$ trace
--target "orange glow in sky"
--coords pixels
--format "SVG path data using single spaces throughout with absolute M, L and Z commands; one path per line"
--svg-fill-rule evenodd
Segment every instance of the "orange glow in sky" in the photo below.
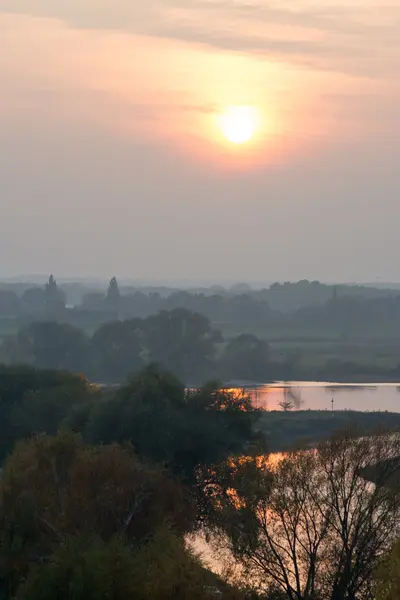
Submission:
M 2 0 L 0 14 L 0 75 L 2 83 L 0 106 L 0 175 L 3 189 L 1 249 L 9 258 L 2 274 L 57 272 L 58 277 L 109 277 L 114 273 L 147 281 L 240 281 L 257 282 L 311 279 L 342 281 L 398 280 L 398 238 L 400 171 L 395 165 L 400 146 L 399 101 L 400 37 L 398 33 L 400 1 L 354 0 L 199 0 L 186 2 L 178 0 L 79 0 Z M 278 404 L 278 392 L 271 392 L 269 406 Z M 33 230 L 38 232 L 35 244 L 30 243 Z
M 307 86 L 303 85 L 305 74 L 295 66 L 277 61 L 271 57 L 256 61 L 251 54 L 230 52 L 172 39 L 157 39 L 156 44 L 151 37 L 115 31 L 106 34 L 101 30 L 85 31 L 68 27 L 60 20 L 44 20 L 13 16 L 4 19 L 4 27 L 14 47 L 20 48 L 19 53 L 13 55 L 13 64 L 6 67 L 13 73 L 33 72 L 46 89 L 57 89 L 64 100 L 55 105 L 57 113 L 45 109 L 45 103 L 32 104 L 27 113 L 43 113 L 43 119 L 49 120 L 53 114 L 56 123 L 79 119 L 94 127 L 105 129 L 126 140 L 149 144 L 166 144 L 190 161 L 224 169 L 249 168 L 262 164 L 286 161 L 300 148 L 303 155 L 315 137 L 319 138 L 330 129 L 328 110 L 317 112 L 310 107 L 318 98 L 320 90 L 335 91 L 336 84 L 345 82 L 347 90 L 352 91 L 346 76 L 314 71 L 307 72 Z M 15 98 L 9 93 L 10 98 L 1 98 L 10 120 L 16 111 Z M 49 46 L 55 48 L 58 61 L 43 61 L 42 56 L 47 55 Z M 30 39 L 30 53 L 26 52 L 22 39 Z M 136 60 L 137 55 L 146 56 L 146 64 Z M 72 92 L 74 102 L 67 100 Z

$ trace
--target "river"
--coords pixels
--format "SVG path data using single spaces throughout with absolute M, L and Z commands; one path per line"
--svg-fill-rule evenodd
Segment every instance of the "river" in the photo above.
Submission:
M 385 383 L 369 384 L 343 384 L 323 382 L 279 382 L 275 383 L 253 386 L 245 386 L 245 390 L 251 397 L 255 405 L 266 410 L 282 410 L 281 403 L 290 402 L 295 410 L 343 410 L 366 411 L 384 411 L 400 413 L 400 384 Z

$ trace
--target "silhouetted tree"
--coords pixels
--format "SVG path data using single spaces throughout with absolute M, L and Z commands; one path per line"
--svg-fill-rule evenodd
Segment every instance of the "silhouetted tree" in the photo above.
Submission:
M 44 371 L 22 366 L 8 367 L 0 366 L 0 464 L 18 439 L 40 432 L 55 433 L 63 422 L 72 416 L 76 408 L 89 404 L 99 392 L 91 388 L 87 382 L 81 377 L 67 373 L 46 370 Z
M 65 296 L 62 291 L 58 288 L 57 283 L 53 275 L 50 275 L 49 279 L 45 287 L 45 299 L 46 309 L 48 313 L 53 314 L 57 314 L 65 308 Z
M 22 329 L 17 336 L 17 342 L 19 350 L 25 361 L 38 368 L 43 368 L 65 370 L 77 372 L 85 372 L 87 365 L 89 342 L 87 337 L 83 331 L 69 325 L 50 321 L 35 322 Z
M 281 407 L 283 411 L 287 412 L 293 409 L 294 407 L 294 405 L 292 401 L 286 398 L 279 402 L 279 406 Z
M 105 304 L 107 309 L 115 313 L 119 314 L 120 306 L 120 297 L 121 299 L 118 283 L 116 277 L 112 277 L 110 281 L 105 300 Z
M 220 339 L 220 334 L 211 328 L 211 325 L 207 318 L 202 315 L 182 309 L 175 309 L 169 312 L 162 312 L 157 315 L 148 317 L 143 324 L 149 360 L 161 364 L 165 369 L 173 372 L 190 384 L 209 378 L 214 365 L 215 351 L 215 342 Z
M 99 328 L 92 337 L 91 342 L 91 366 L 90 370 L 98 381 L 113 382 L 121 382 L 144 366 L 146 355 L 146 342 L 143 331 L 143 322 L 139 319 L 135 319 L 128 321 L 107 323 Z
M 268 381 L 270 373 L 269 348 L 268 344 L 264 341 L 251 334 L 242 334 L 229 342 L 226 347 L 223 357 L 223 362 L 224 372 L 226 377 L 235 379 Z
M 260 582 L 261 589 L 267 591 L 271 585 L 285 593 L 289 600 L 373 600 L 373 574 L 379 558 L 389 550 L 397 533 L 400 513 L 399 497 L 388 488 L 394 473 L 398 467 L 400 440 L 398 435 L 388 434 L 357 438 L 353 432 L 338 435 L 323 443 L 314 451 L 289 453 L 277 464 L 262 462 L 252 471 L 238 465 L 237 482 L 229 494 L 218 496 L 220 525 L 225 532 L 229 548 L 254 581 Z M 377 464 L 381 467 L 376 471 L 375 486 L 362 477 L 362 471 Z
M 123 386 L 110 398 L 94 407 L 88 434 L 93 443 L 131 442 L 137 453 L 141 457 L 166 466 L 187 482 L 194 483 L 199 465 L 212 465 L 226 459 L 230 455 L 243 452 L 253 440 L 257 438 L 254 427 L 260 413 L 253 408 L 248 396 L 236 396 L 211 384 L 193 392 L 185 391 L 184 385 L 173 375 L 160 369 L 153 364 L 144 369 Z

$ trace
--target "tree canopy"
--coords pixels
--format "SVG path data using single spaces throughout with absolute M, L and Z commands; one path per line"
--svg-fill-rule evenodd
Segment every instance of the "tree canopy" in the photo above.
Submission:
M 44 571 L 48 586 L 54 591 L 51 581 L 53 576 L 64 586 L 64 594 L 68 591 L 66 576 L 71 573 L 71 561 L 88 562 L 87 580 L 83 581 L 78 573 L 76 583 L 79 589 L 87 589 L 91 577 L 101 576 L 101 570 L 91 573 L 96 555 L 101 559 L 104 552 L 107 557 L 112 548 L 116 566 L 119 554 L 126 558 L 127 548 L 139 548 L 150 539 L 157 541 L 157 532 L 168 529 L 178 535 L 192 528 L 195 512 L 185 496 L 180 483 L 164 471 L 140 462 L 130 448 L 115 445 L 94 447 L 86 445 L 76 435 L 62 433 L 55 437 L 39 436 L 27 442 L 20 442 L 4 466 L 0 483 L 0 561 L 2 582 L 15 590 L 33 572 L 33 581 L 23 593 L 32 595 L 43 570 L 36 571 L 35 565 L 45 563 Z M 112 572 L 100 583 L 106 585 L 112 581 Z M 126 553 L 120 543 L 126 545 Z
M 213 516 L 218 518 L 214 527 L 223 535 L 219 539 L 229 550 L 248 575 L 257 589 L 267 594 L 277 590 L 289 600 L 374 600 L 374 571 L 381 557 L 387 553 L 399 532 L 400 505 L 398 495 L 389 488 L 397 462 L 387 460 L 400 455 L 400 443 L 398 435 L 384 433 L 368 438 L 356 436 L 355 432 L 338 435 L 323 443 L 314 451 L 297 451 L 289 453 L 273 464 L 267 460 L 238 463 L 229 489 L 215 497 L 218 507 Z M 377 463 L 387 465 L 379 471 L 379 477 L 375 486 L 361 476 L 362 470 Z M 393 558 L 382 566 L 381 575 L 384 581 L 388 566 Z
M 0 463 L 12 449 L 17 440 L 40 432 L 55 434 L 63 423 L 72 417 L 76 410 L 90 406 L 99 393 L 82 377 L 70 373 L 51 370 L 41 370 L 23 366 L 7 367 L 0 365 Z
M 376 580 L 377 584 L 376 589 L 376 600 L 397 600 L 400 596 L 400 539 L 396 541 L 391 550 L 380 562 L 376 570 Z
M 176 377 L 154 365 L 150 365 L 95 408 L 91 418 L 88 434 L 91 441 L 95 443 L 104 443 L 130 441 L 139 456 L 166 466 L 187 481 L 195 479 L 197 467 L 201 464 L 210 466 L 224 460 L 230 455 L 243 452 L 252 441 L 256 442 L 255 424 L 259 416 L 259 411 L 253 408 L 248 397 L 244 395 L 239 396 L 220 389 L 218 384 L 209 384 L 197 390 L 185 390 L 184 386 Z

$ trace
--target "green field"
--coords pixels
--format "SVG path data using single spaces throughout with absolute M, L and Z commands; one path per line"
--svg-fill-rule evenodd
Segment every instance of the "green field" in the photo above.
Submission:
M 266 412 L 262 415 L 259 426 L 261 431 L 266 435 L 269 450 L 273 452 L 284 451 L 300 447 L 313 447 L 318 442 L 331 436 L 334 432 L 345 429 L 352 429 L 360 433 L 371 433 L 379 429 L 391 430 L 400 428 L 400 413 L 378 412 L 334 411 L 313 411 L 295 411 L 291 412 L 273 411 Z
M 290 357 L 298 362 L 304 371 L 310 373 L 309 378 L 313 379 L 312 372 L 321 368 L 328 363 L 334 361 L 349 362 L 371 370 L 371 376 L 382 371 L 388 371 L 396 369 L 400 363 L 400 339 L 394 331 L 391 336 L 385 337 L 375 335 L 369 335 L 355 332 L 349 339 L 344 339 L 343 336 L 332 330 L 320 330 L 290 327 L 286 324 L 269 326 L 264 324 L 260 326 L 255 324 L 251 326 L 242 326 L 229 323 L 214 323 L 214 327 L 219 328 L 225 340 L 229 340 L 243 333 L 251 333 L 269 343 L 271 354 L 271 360 L 282 363 Z

